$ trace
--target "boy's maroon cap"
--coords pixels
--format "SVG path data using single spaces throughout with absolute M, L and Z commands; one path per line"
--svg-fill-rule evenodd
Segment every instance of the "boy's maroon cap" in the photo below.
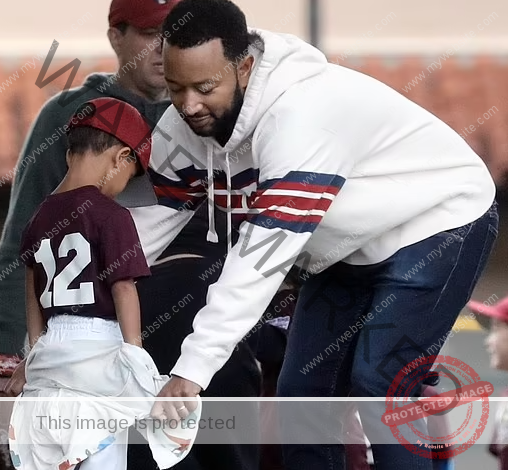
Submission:
M 468 302 L 467 306 L 473 313 L 496 319 L 504 322 L 508 323 L 508 297 L 505 297 L 495 304 L 493 305 L 486 305 L 481 302 L 472 300 Z
M 124 23 L 131 25 L 138 29 L 156 28 L 161 26 L 170 11 L 179 0 L 113 0 L 110 6 L 110 10 L 108 20 L 111 27 Z
M 133 150 L 140 163 L 144 173 L 147 170 L 151 153 L 151 128 L 136 108 L 129 104 L 114 98 L 105 97 L 91 100 L 81 105 L 75 112 L 68 124 L 68 132 L 72 129 L 85 126 L 94 128 L 100 130 L 113 136 Z

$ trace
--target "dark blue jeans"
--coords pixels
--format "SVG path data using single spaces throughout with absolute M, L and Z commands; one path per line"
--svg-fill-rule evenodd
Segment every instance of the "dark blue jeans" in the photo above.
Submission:
M 278 397 L 386 397 L 391 382 L 402 368 L 423 354 L 436 354 L 444 339 L 469 299 L 485 267 L 497 235 L 498 217 L 495 203 L 490 210 L 473 223 L 441 233 L 402 249 L 386 260 L 375 265 L 353 266 L 341 262 L 310 278 L 302 287 L 290 331 L 284 364 L 278 381 Z M 386 405 L 383 401 L 362 401 L 358 408 L 367 437 L 371 441 L 376 470 L 432 470 L 432 460 L 414 455 L 394 440 L 384 444 L 389 428 L 380 421 Z M 342 470 L 346 468 L 344 446 L 339 444 L 298 444 L 294 423 L 295 407 L 291 408 L 291 416 L 284 411 L 281 403 L 280 418 L 283 442 L 292 442 L 282 447 L 287 470 Z M 317 436 L 325 424 L 317 422 L 309 402 L 301 402 L 299 412 L 304 420 L 307 412 L 309 424 Z M 412 396 L 419 396 L 421 385 L 418 381 L 414 389 L 405 391 Z M 412 424 L 425 433 L 425 421 L 420 419 Z M 341 420 L 337 419 L 337 427 L 341 427 Z M 360 328 L 358 322 L 367 322 Z

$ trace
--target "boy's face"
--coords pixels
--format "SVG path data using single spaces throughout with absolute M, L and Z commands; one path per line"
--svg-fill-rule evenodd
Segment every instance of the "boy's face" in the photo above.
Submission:
M 491 329 L 486 341 L 487 350 L 488 350 L 491 356 L 491 367 L 497 369 L 508 371 L 508 323 L 493 319 L 491 323 Z

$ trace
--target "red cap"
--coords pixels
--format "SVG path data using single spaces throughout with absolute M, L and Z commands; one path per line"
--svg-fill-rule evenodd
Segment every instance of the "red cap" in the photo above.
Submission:
M 121 23 L 126 23 L 138 29 L 144 29 L 160 27 L 173 7 L 179 0 L 113 0 L 110 7 L 110 11 L 108 19 L 110 26 L 115 26 Z
M 468 302 L 467 306 L 473 313 L 485 316 L 499 320 L 508 323 L 508 297 L 505 297 L 495 304 L 493 305 L 485 305 L 484 303 L 472 300 L 473 301 Z
M 143 173 L 147 170 L 151 152 L 151 129 L 138 110 L 131 105 L 127 103 L 114 98 L 99 98 L 88 101 L 79 107 L 71 118 L 68 124 L 69 130 L 75 128 L 85 126 L 91 127 L 105 132 L 115 137 L 134 151 L 143 169 Z

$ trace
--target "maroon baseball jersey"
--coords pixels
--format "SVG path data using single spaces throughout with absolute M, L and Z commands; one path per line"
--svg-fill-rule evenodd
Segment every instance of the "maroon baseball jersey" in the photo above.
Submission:
M 135 227 L 129 211 L 101 193 L 95 186 L 86 186 L 70 191 L 51 195 L 46 198 L 23 232 L 20 256 L 27 266 L 33 267 L 35 292 L 45 319 L 58 314 L 68 314 L 117 319 L 110 287 L 117 281 L 151 275 Z

